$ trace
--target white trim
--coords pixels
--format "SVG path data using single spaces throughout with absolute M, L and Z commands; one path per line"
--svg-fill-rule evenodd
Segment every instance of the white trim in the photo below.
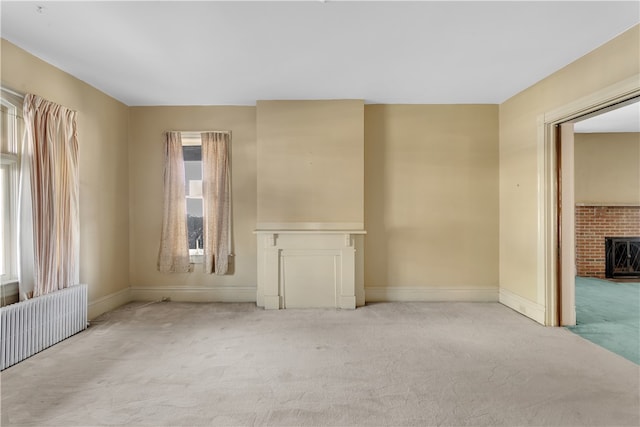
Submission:
M 0 91 L 3 91 L 11 95 L 24 99 L 25 95 L 16 91 L 15 91 L 3 86 L 0 86 Z
M 365 230 L 350 230 L 346 229 L 342 230 L 310 230 L 296 230 L 286 229 L 282 230 L 278 229 L 268 230 L 261 229 L 259 230 L 254 230 L 253 234 L 259 235 L 260 234 L 270 235 L 287 234 L 295 234 L 318 235 L 322 234 L 329 235 L 342 234 L 348 236 L 353 235 L 362 235 L 367 234 Z M 350 246 L 350 243 L 346 245 Z
M 545 190 L 549 184 L 549 180 L 554 180 L 556 176 L 551 176 L 545 172 L 549 170 L 555 171 L 555 166 L 550 166 L 549 163 L 552 159 L 549 158 L 549 154 L 545 148 L 545 127 L 544 118 L 541 114 L 537 119 L 537 164 L 538 168 L 537 179 L 538 204 L 537 227 L 538 242 L 537 243 L 537 301 L 547 301 L 546 288 L 546 273 L 545 266 L 548 264 L 546 258 L 548 255 L 545 251 L 548 239 L 553 239 L 554 235 L 547 234 L 547 230 L 554 230 L 555 217 L 547 217 L 548 206 L 555 197 L 555 193 L 548 194 Z M 548 224 L 551 220 L 552 224 Z
M 366 302 L 435 302 L 443 301 L 454 302 L 498 302 L 498 287 L 486 288 L 448 288 L 404 287 L 365 287 L 365 298 Z
M 557 123 L 577 118 L 593 112 L 598 111 L 625 101 L 640 95 L 640 72 L 628 78 L 564 105 L 545 113 L 544 118 L 545 123 Z
M 345 231 L 364 230 L 364 223 L 358 222 L 280 222 L 258 222 L 256 229 L 265 231 L 274 230 L 319 230 L 340 231 L 347 230 Z
M 204 288 L 205 287 L 192 287 L 174 286 L 170 287 L 160 286 L 155 287 L 131 287 L 131 301 L 159 301 L 167 298 L 174 301 L 187 302 L 256 302 L 256 287 L 248 286 L 231 286 Z
M 106 312 L 110 311 L 132 301 L 130 288 L 126 288 L 122 290 L 105 296 L 88 303 L 88 319 L 91 320 Z
M 355 237 L 364 233 L 364 229 L 353 233 L 349 230 L 336 231 L 326 230 L 277 230 L 267 231 L 261 230 L 255 232 L 257 240 L 257 263 L 258 267 L 256 305 L 269 309 L 279 309 L 289 307 L 301 308 L 334 307 L 353 310 L 356 306 L 356 288 L 362 288 L 361 257 L 356 263 L 356 256 L 362 254 L 362 240 Z M 329 297 L 331 291 L 335 296 L 332 303 Z M 327 263 L 327 257 L 333 257 L 333 262 Z
M 525 316 L 545 326 L 545 309 L 543 305 L 534 302 L 520 296 L 502 287 L 499 292 L 499 302 L 504 305 Z

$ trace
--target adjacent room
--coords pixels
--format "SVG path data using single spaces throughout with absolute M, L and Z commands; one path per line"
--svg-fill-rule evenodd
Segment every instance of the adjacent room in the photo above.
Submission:
M 635 120 L 640 92 L 640 3 L 625 1 L 526 2 L 208 1 L 37 2 L 1 0 L 1 11 L 0 328 L 2 426 L 384 425 L 550 425 L 640 425 L 640 344 L 637 340 L 640 280 L 633 276 L 640 254 L 640 130 L 587 127 L 598 119 L 611 126 L 614 111 L 628 111 Z
M 619 354 L 640 365 L 640 103 L 635 99 L 612 110 L 578 121 L 574 125 L 575 137 L 576 265 L 576 326 L 569 326 L 572 331 Z

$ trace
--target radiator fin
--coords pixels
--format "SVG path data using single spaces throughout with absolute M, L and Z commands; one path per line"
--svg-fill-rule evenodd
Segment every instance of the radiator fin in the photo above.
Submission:
M 79 332 L 87 328 L 87 294 L 88 288 L 86 284 L 80 284 L 55 292 L 25 301 L 0 308 L 0 370 L 3 370 Z

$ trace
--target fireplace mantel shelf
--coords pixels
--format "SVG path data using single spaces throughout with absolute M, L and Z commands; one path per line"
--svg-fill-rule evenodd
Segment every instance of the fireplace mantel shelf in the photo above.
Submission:
M 279 229 L 262 229 L 258 230 L 254 230 L 253 234 L 365 234 L 368 233 L 364 230 L 305 230 Z

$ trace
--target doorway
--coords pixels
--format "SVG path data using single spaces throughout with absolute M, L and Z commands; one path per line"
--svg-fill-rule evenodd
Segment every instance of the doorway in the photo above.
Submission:
M 539 291 L 545 294 L 545 324 L 549 326 L 575 325 L 575 280 L 576 270 L 575 247 L 575 213 L 574 175 L 573 124 L 633 102 L 640 96 L 640 76 L 634 76 L 598 92 L 546 113 L 539 118 L 539 137 L 540 141 L 538 170 L 541 181 L 539 196 L 539 260 L 540 270 Z
M 567 190 L 564 179 L 559 180 L 559 194 L 572 193 L 574 206 L 575 257 L 569 268 L 564 268 L 561 280 L 564 295 L 572 285 L 575 298 L 575 319 L 564 319 L 564 310 L 560 311 L 560 324 L 566 325 L 573 332 L 636 363 L 640 363 L 640 279 L 637 274 L 640 252 L 635 242 L 640 241 L 640 105 L 637 99 L 631 99 L 604 113 L 578 118 L 559 127 L 572 129 L 573 135 L 566 135 L 562 130 L 558 141 L 562 154 L 569 151 L 573 153 L 572 171 L 573 187 Z M 567 150 L 562 146 L 567 142 L 573 143 L 572 149 Z M 558 170 L 563 169 L 563 156 L 558 161 Z M 560 219 L 562 226 L 566 221 L 563 214 Z

